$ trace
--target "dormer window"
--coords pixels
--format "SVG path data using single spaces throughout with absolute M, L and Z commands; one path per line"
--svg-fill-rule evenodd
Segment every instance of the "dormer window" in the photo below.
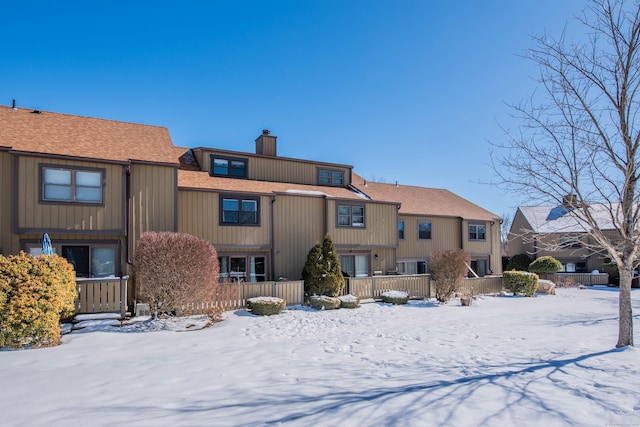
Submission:
M 247 159 L 226 157 L 224 156 L 211 155 L 211 171 L 209 175 L 236 178 L 247 178 Z
M 337 186 L 344 186 L 344 171 L 340 170 L 318 169 L 318 185 Z

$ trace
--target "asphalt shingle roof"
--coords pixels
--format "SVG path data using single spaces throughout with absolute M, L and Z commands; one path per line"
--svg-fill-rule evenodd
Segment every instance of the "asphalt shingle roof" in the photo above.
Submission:
M 367 182 L 356 174 L 352 174 L 352 185 L 375 200 L 380 200 L 396 202 L 401 204 L 399 214 L 453 217 L 459 217 L 469 220 L 482 220 L 486 221 L 501 220 L 499 216 L 445 189 L 438 189 L 415 186 L 400 185 L 372 182 Z
M 14 110 L 7 106 L 0 106 L 0 146 L 19 151 L 93 159 L 102 159 L 112 161 L 139 161 L 159 163 L 178 164 L 178 158 L 167 128 L 87 117 L 42 111 L 35 113 L 30 109 L 18 108 Z
M 364 200 L 363 196 L 355 192 L 343 187 L 334 187 L 307 185 L 287 183 L 262 181 L 219 177 L 212 177 L 206 172 L 186 170 L 178 170 L 178 184 L 179 188 L 186 189 L 190 188 L 197 189 L 204 189 L 235 192 L 247 192 L 265 194 L 287 193 L 305 195 L 325 196 L 332 198 Z

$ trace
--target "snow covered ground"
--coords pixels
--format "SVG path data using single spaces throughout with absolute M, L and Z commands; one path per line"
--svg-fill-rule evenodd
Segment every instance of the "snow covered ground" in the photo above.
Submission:
M 640 348 L 614 349 L 617 337 L 617 292 L 616 288 L 595 287 L 583 290 L 559 288 L 557 296 L 539 296 L 535 298 L 481 297 L 470 307 L 462 307 L 456 299 L 445 305 L 429 301 L 414 301 L 402 307 L 373 302 L 354 310 L 315 311 L 300 307 L 290 308 L 279 316 L 258 317 L 241 310 L 227 313 L 223 322 L 199 331 L 199 320 L 191 318 L 173 322 L 137 322 L 121 328 L 94 325 L 87 330 L 63 336 L 63 345 L 44 349 L 0 352 L 0 425 L 9 426 L 257 426 L 262 425 L 329 426 L 640 426 Z M 640 314 L 640 291 L 632 291 L 634 312 Z M 640 345 L 638 332 L 634 340 Z

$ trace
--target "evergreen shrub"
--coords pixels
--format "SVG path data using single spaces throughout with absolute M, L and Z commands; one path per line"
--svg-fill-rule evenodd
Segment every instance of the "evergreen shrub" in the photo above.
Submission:
M 318 243 L 311 248 L 307 256 L 307 259 L 302 272 L 302 277 L 304 281 L 305 298 L 308 300 L 312 295 L 324 295 L 333 297 L 337 297 L 341 294 L 345 284 L 345 281 L 341 271 L 341 266 L 331 238 L 327 233 L 322 244 Z
M 323 295 L 321 296 L 315 295 L 310 297 L 309 302 L 311 307 L 316 309 L 323 310 L 337 309 L 341 307 L 341 302 L 339 298 L 335 297 L 327 296 Z
M 259 315 L 272 315 L 279 314 L 285 309 L 286 305 L 286 301 L 283 299 L 275 297 L 255 297 L 247 300 L 247 308 L 250 310 L 252 314 Z
M 360 299 L 356 296 L 349 294 L 350 295 L 339 296 L 338 298 L 340 301 L 340 308 L 358 308 L 360 303 Z
M 406 304 L 409 300 L 409 295 L 407 292 L 394 290 L 392 291 L 386 291 L 381 294 L 381 298 L 383 302 L 397 305 L 401 305 Z
M 517 254 L 510 258 L 504 271 L 514 270 L 519 271 L 527 271 L 530 264 L 531 264 L 532 260 L 527 254 Z
M 519 294 L 524 294 L 525 296 L 532 297 L 537 290 L 539 277 L 536 273 L 521 271 L 505 271 L 503 274 L 503 287 L 508 290 L 514 293 L 514 295 Z
M 72 317 L 77 293 L 74 267 L 63 258 L 56 255 L 47 256 L 43 255 L 36 257 L 22 252 L 18 255 L 4 256 L 0 255 L 0 347 L 9 347 L 16 348 L 58 345 L 60 341 L 60 318 Z
M 562 271 L 562 264 L 558 260 L 551 256 L 542 256 L 531 262 L 528 267 L 528 271 L 538 274 L 553 273 Z

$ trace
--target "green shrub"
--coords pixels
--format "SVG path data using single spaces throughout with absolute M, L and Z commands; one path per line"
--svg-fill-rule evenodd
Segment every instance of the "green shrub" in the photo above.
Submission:
M 344 287 L 345 282 L 341 270 L 341 265 L 330 236 L 326 235 L 322 244 L 318 243 L 309 251 L 306 262 L 303 269 L 302 276 L 304 282 L 305 296 L 307 300 L 313 295 L 325 295 L 335 297 L 340 295 Z
M 339 298 L 327 296 L 321 296 L 315 295 L 310 297 L 309 302 L 311 307 L 316 309 L 323 310 L 337 309 L 341 307 L 341 302 Z
M 387 291 L 382 293 L 381 296 L 383 302 L 388 303 L 399 305 L 406 304 L 409 300 L 409 295 L 407 292 L 394 290 L 392 291 Z
M 533 260 L 526 254 L 517 254 L 510 258 L 504 271 L 512 270 L 521 271 L 527 271 L 530 264 Z
M 557 260 L 551 256 L 542 256 L 533 261 L 528 267 L 528 271 L 538 274 L 553 273 L 562 271 L 562 264 Z
M 539 276 L 535 273 L 522 271 L 505 271 L 503 274 L 503 287 L 508 290 L 514 293 L 514 295 L 519 294 L 524 294 L 525 296 L 532 297 L 537 289 Z
M 72 316 L 77 293 L 73 267 L 63 258 L 56 255 L 35 257 L 22 253 L 6 257 L 0 255 L 0 347 L 38 347 L 60 344 L 60 318 Z
M 275 297 L 255 297 L 247 300 L 247 306 L 251 313 L 257 315 L 272 315 L 279 314 L 285 309 L 286 305 L 286 301 L 283 299 Z
M 435 292 L 437 300 L 444 303 L 451 299 L 455 293 L 462 285 L 470 262 L 470 255 L 461 249 L 455 250 L 444 250 L 433 252 L 429 258 L 429 266 L 435 282 Z
M 137 245 L 133 261 L 140 302 L 148 303 L 155 317 L 162 313 L 178 313 L 190 304 L 211 303 L 215 301 L 219 275 L 219 264 L 216 250 L 208 241 L 189 234 L 168 232 L 146 232 L 141 235 Z M 209 315 L 216 316 L 219 310 L 214 304 L 208 304 Z
M 340 301 L 340 308 L 355 308 L 359 307 L 360 299 L 356 296 L 352 295 L 348 294 L 350 295 L 346 295 L 338 297 Z

